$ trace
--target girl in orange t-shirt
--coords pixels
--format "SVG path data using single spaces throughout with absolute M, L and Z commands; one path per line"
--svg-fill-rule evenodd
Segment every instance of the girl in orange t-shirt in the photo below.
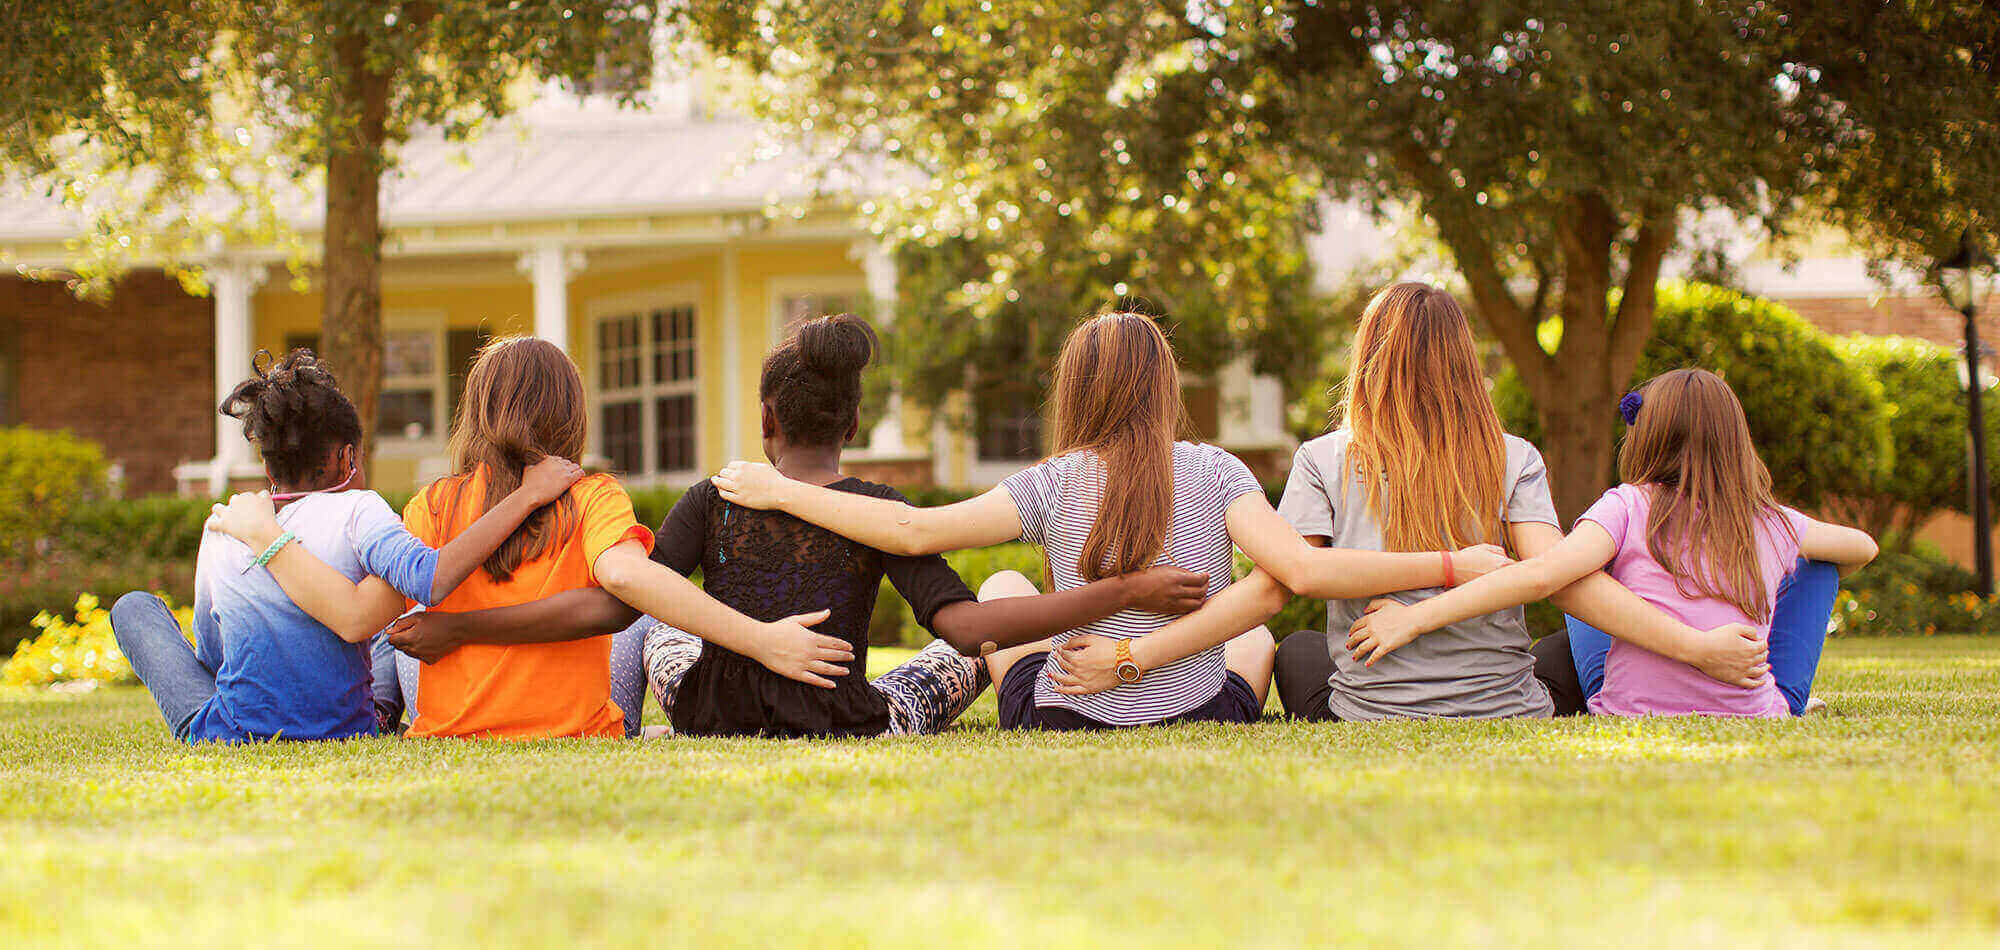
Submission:
M 653 534 L 636 521 L 628 495 L 610 475 L 594 475 L 577 482 L 564 497 L 528 518 L 477 571 L 432 611 L 447 614 L 539 602 L 547 611 L 509 628 L 484 627 L 442 655 L 426 653 L 418 671 L 410 736 L 617 736 L 636 729 L 639 703 L 626 710 L 612 698 L 611 635 L 632 623 L 638 612 L 590 589 L 616 582 L 633 606 L 677 626 L 744 645 L 774 670 L 797 679 L 838 670 L 853 655 L 846 642 L 808 630 L 825 612 L 766 623 L 755 621 L 717 602 L 687 580 L 648 559 Z M 436 546 L 452 539 L 519 484 L 524 467 L 549 454 L 577 460 L 585 449 L 587 421 L 583 381 L 567 354 L 546 340 L 504 337 L 483 348 L 470 371 L 450 444 L 458 473 L 426 487 L 404 508 L 404 523 L 417 538 Z M 387 652 L 376 663 L 377 676 L 395 675 Z

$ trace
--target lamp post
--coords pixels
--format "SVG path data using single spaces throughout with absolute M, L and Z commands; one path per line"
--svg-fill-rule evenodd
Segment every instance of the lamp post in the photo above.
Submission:
M 1964 316 L 1968 419 L 1971 449 L 1970 474 L 1971 503 L 1975 534 L 1975 562 L 1980 596 L 1991 596 L 1994 591 L 1994 574 L 1991 518 L 1986 457 L 1979 341 L 1976 315 L 1987 272 L 1995 262 L 1976 245 L 1972 230 L 1968 228 L 1961 235 L 1958 248 L 1951 257 L 1939 262 L 1940 282 L 1948 303 Z

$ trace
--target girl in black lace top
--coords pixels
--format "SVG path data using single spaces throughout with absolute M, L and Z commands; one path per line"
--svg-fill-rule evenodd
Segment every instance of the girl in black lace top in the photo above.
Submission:
M 700 568 L 706 593 L 755 620 L 795 618 L 848 645 L 852 660 L 821 660 L 783 675 L 759 660 L 648 619 L 632 625 L 633 612 L 599 588 L 572 591 L 532 603 L 457 614 L 420 614 L 391 631 L 395 646 L 426 661 L 468 642 L 519 643 L 582 638 L 632 624 L 613 644 L 613 683 L 638 677 L 642 634 L 644 675 L 678 733 L 712 735 L 847 736 L 937 731 L 956 719 L 984 686 L 985 663 L 967 659 L 988 650 L 1032 642 L 1132 609 L 1179 615 L 1201 606 L 1208 576 L 1163 566 L 1061 592 L 980 602 L 940 556 L 893 557 L 779 512 L 750 510 L 724 501 L 705 479 L 689 490 L 659 528 L 653 560 L 684 576 Z M 857 432 L 862 370 L 874 354 L 874 337 L 863 321 L 844 315 L 808 321 L 765 359 L 760 384 L 764 454 L 786 476 L 843 491 L 901 500 L 893 488 L 839 475 L 840 447 Z M 942 639 L 871 683 L 865 678 L 868 624 L 885 575 L 911 605 L 917 621 Z
M 1028 642 L 1110 615 L 1128 604 L 1180 614 L 1200 605 L 1206 577 L 1171 569 L 1114 579 L 1070 592 L 981 603 L 941 557 L 893 557 L 782 513 L 747 509 L 725 502 L 705 479 L 684 494 L 659 530 L 653 559 L 684 575 L 700 567 L 706 592 L 756 619 L 775 619 L 823 609 L 829 614 L 815 629 L 850 643 L 856 657 L 845 669 L 816 684 L 779 676 L 754 660 L 661 624 L 647 633 L 645 651 L 648 681 L 680 734 L 867 735 L 937 731 L 956 719 L 982 687 L 984 664 L 968 659 L 989 643 L 999 647 Z M 839 475 L 840 447 L 857 433 L 862 369 L 873 355 L 873 336 L 864 322 L 844 314 L 807 322 L 765 359 L 760 384 L 764 455 L 792 477 L 847 492 L 902 500 L 893 488 Z M 918 622 L 943 638 L 871 684 L 865 676 L 868 626 L 884 575 L 909 603 Z

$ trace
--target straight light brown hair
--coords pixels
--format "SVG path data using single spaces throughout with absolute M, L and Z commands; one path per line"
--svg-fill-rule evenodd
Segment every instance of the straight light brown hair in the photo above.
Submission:
M 1453 550 L 1480 543 L 1503 542 L 1505 455 L 1504 432 L 1487 391 L 1467 318 L 1453 296 L 1428 284 L 1401 281 L 1382 290 L 1368 303 L 1359 323 L 1343 400 L 1344 424 L 1350 433 L 1349 458 L 1354 475 L 1363 485 L 1369 510 L 1381 528 L 1386 551 Z
M 1744 412 L 1732 389 L 1718 375 L 1701 369 L 1679 369 L 1655 377 L 1641 387 L 1642 406 L 1619 452 L 1620 480 L 1647 488 L 1652 493 L 1647 528 L 1649 554 L 1672 576 L 1682 596 L 1721 598 L 1758 623 L 1768 620 L 1773 605 L 1759 564 L 1756 531 L 1761 522 L 1792 537 L 1794 528 L 1781 515 L 1773 494 L 1770 474 L 1753 446 Z
M 1177 435 L 1188 428 L 1176 359 L 1165 334 L 1151 317 L 1136 313 L 1109 310 L 1084 321 L 1068 337 L 1058 357 L 1054 390 L 1055 453 L 1089 450 L 1103 462 L 1106 477 L 1099 511 L 1079 557 L 1077 571 L 1085 580 L 1092 581 L 1149 568 L 1163 551 L 1173 506 L 1173 447 Z
M 545 457 L 558 456 L 579 462 L 585 447 L 587 423 L 583 382 L 575 365 L 561 349 L 546 340 L 522 337 L 495 338 L 480 350 L 470 370 L 449 443 L 456 473 L 450 480 L 442 522 L 453 524 L 473 474 L 485 472 L 484 496 L 480 501 L 480 513 L 490 510 L 520 485 L 525 469 Z M 532 513 L 482 565 L 495 581 L 508 581 L 520 565 L 545 553 L 576 524 L 575 500 L 567 492 L 554 503 Z

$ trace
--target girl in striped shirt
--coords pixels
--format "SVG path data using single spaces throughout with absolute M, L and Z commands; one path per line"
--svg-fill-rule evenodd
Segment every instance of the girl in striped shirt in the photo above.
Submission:
M 724 499 L 751 508 L 780 510 L 891 554 L 919 555 L 1021 539 L 1044 546 L 1054 588 L 1063 590 L 1166 563 L 1208 575 L 1210 598 L 1230 585 L 1233 542 L 1258 565 L 1239 595 L 1196 612 L 1204 622 L 1187 626 L 1208 642 L 1148 636 L 1173 618 L 1130 609 L 1046 640 L 985 653 L 999 691 L 1001 723 L 1006 727 L 1065 729 L 1117 727 L 1195 720 L 1246 722 L 1260 717 L 1270 682 L 1274 643 L 1260 623 L 1283 604 L 1287 589 L 1320 598 L 1363 597 L 1472 579 L 1507 562 L 1493 544 L 1411 554 L 1313 548 L 1278 516 L 1243 463 L 1219 448 L 1175 439 L 1188 428 L 1175 355 L 1154 319 L 1132 312 L 1107 312 L 1083 322 L 1065 343 L 1058 364 L 1055 387 L 1055 455 L 974 499 L 934 509 L 836 491 L 786 478 L 768 465 L 734 461 L 712 480 Z M 1122 679 L 1116 688 L 1090 693 L 1065 686 L 1061 662 L 1049 662 L 1065 649 L 1114 650 Z M 982 586 L 981 599 L 1035 594 L 1035 585 L 1017 573 L 1001 572 Z

